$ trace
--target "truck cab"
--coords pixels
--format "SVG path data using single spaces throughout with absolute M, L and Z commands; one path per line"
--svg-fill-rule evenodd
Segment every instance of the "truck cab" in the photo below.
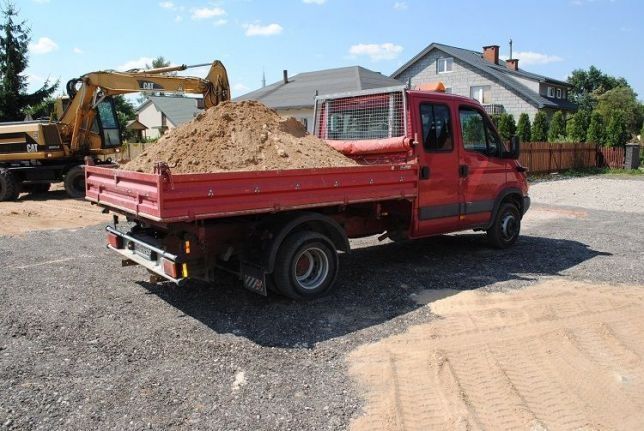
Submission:
M 396 87 L 317 97 L 315 134 L 346 155 L 364 164 L 377 163 L 416 163 L 419 169 L 418 192 L 404 237 L 410 239 L 469 229 L 489 230 L 503 203 L 511 202 L 516 210 L 507 208 L 499 234 L 494 242 L 498 246 L 511 245 L 518 235 L 518 222 L 529 206 L 528 187 L 524 168 L 518 163 L 519 145 L 517 140 L 503 142 L 486 112 L 478 102 L 466 97 L 444 93 L 442 84 L 429 85 L 434 91 L 404 89 Z

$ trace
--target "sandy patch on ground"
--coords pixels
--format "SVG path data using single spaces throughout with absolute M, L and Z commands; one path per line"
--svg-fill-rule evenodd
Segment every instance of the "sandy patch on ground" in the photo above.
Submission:
M 644 286 L 620 286 L 596 285 L 553 279 L 525 289 L 504 293 L 487 293 L 480 291 L 465 291 L 445 297 L 441 292 L 428 292 L 429 305 L 438 318 L 430 323 L 413 327 L 403 334 L 358 348 L 349 357 L 351 374 L 366 392 L 367 402 L 364 415 L 353 422 L 352 430 L 456 430 L 641 429 L 644 419 Z
M 0 235 L 14 235 L 37 230 L 70 229 L 110 222 L 111 216 L 101 213 L 100 209 L 86 201 L 68 198 L 59 185 L 51 191 L 36 197 L 26 194 L 21 195 L 19 201 L 0 202 Z

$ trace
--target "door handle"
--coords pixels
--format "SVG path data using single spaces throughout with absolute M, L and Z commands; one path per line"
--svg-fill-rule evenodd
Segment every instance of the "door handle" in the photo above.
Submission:
M 467 165 L 459 165 L 459 176 L 462 178 L 467 177 L 469 174 L 469 166 Z
M 420 170 L 420 179 L 429 179 L 430 175 L 430 170 L 428 166 L 422 166 Z

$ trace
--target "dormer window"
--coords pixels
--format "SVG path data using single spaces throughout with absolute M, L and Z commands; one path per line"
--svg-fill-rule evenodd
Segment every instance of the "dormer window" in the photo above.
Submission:
M 443 73 L 452 72 L 453 70 L 453 58 L 439 58 L 437 61 L 437 73 Z
M 555 89 L 552 87 L 547 87 L 547 96 L 551 98 L 554 98 L 555 96 Z
M 556 88 L 556 97 L 559 99 L 563 98 L 562 97 L 562 90 L 558 88 L 557 90 Z

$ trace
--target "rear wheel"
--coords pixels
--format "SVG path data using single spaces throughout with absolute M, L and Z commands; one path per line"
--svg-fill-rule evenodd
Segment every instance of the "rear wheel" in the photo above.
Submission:
M 493 224 L 491 228 L 487 230 L 488 240 L 492 246 L 503 249 L 511 246 L 516 242 L 520 234 L 521 216 L 518 207 L 511 203 L 503 203 L 500 207 L 497 213 Z
M 5 201 L 14 200 L 18 197 L 20 190 L 20 185 L 15 177 L 12 172 L 6 169 L 0 169 L 0 201 Z
M 64 186 L 67 193 L 70 197 L 75 198 L 83 198 L 85 195 L 85 175 L 84 170 L 82 166 L 75 166 L 67 172 L 64 182 Z
M 294 299 L 313 299 L 322 296 L 328 292 L 333 285 L 338 272 L 338 255 L 332 242 L 325 236 L 316 232 L 303 231 L 293 233 L 286 238 L 280 247 L 277 254 L 275 269 L 272 275 L 275 287 L 280 293 Z

